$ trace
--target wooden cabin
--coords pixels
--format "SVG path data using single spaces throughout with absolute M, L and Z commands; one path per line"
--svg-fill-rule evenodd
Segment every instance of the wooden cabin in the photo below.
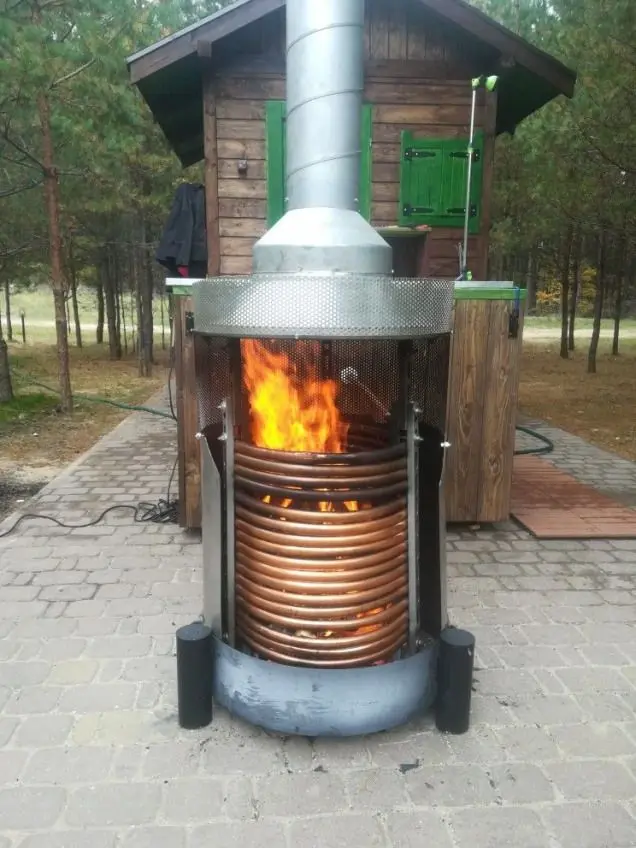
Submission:
M 472 77 L 495 74 L 500 78 L 495 93 L 479 92 L 476 116 L 477 137 L 470 219 L 469 267 L 475 280 L 487 281 L 495 141 L 498 133 L 513 132 L 521 121 L 555 97 L 574 94 L 575 73 L 504 28 L 462 0 L 367 0 L 365 85 L 361 138 L 360 212 L 387 236 L 394 249 L 394 269 L 400 275 L 456 278 L 459 272 L 458 245 L 462 240 Z M 209 275 L 249 275 L 253 243 L 285 212 L 285 0 L 241 0 L 129 58 L 130 74 L 180 161 L 187 167 L 204 160 Z M 516 408 L 520 336 L 510 339 L 511 294 L 499 298 L 493 288 L 489 297 L 458 299 L 451 380 L 450 443 L 447 500 L 448 519 L 456 521 L 498 521 L 508 516 Z M 183 526 L 198 526 L 199 488 L 196 406 L 191 368 L 193 339 L 187 337 L 184 323 L 179 341 L 180 491 Z M 415 227 L 425 227 L 428 233 L 414 237 Z M 187 298 L 181 300 L 182 314 L 188 311 Z M 488 376 L 488 361 L 498 372 Z M 487 394 L 492 383 L 492 404 Z

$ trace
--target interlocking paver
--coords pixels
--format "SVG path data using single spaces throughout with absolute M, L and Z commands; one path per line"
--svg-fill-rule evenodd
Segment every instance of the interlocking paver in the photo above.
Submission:
M 200 541 L 172 526 L 134 524 L 131 512 L 121 511 L 98 527 L 64 532 L 40 520 L 0 542 L 0 785 L 1 848 L 236 848 L 342 848 L 418 848 L 424 844 L 445 848 L 630 848 L 636 845 L 636 674 L 636 543 L 630 541 L 540 541 L 511 524 L 476 532 L 461 528 L 449 532 L 449 593 L 453 621 L 474 631 L 478 647 L 470 733 L 459 738 L 440 735 L 428 717 L 391 733 L 355 740 L 282 739 L 232 720 L 219 708 L 210 727 L 187 734 L 176 722 L 174 630 L 200 614 L 201 592 Z M 78 523 L 113 502 L 135 503 L 144 491 L 162 491 L 174 462 L 174 430 L 170 423 L 138 414 L 123 424 L 68 473 L 52 483 L 33 504 L 34 511 Z M 636 467 L 552 430 L 558 445 L 551 462 L 600 487 L 636 485 Z

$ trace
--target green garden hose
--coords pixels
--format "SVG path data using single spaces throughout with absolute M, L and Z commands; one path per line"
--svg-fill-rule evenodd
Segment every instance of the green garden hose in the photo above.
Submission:
M 516 430 L 538 440 L 543 443 L 543 447 L 528 448 L 515 451 L 514 456 L 524 455 L 545 455 L 554 451 L 554 443 L 547 437 L 542 434 L 520 425 L 517 425 Z
M 108 405 L 127 411 L 136 412 L 142 412 L 173 420 L 172 414 L 161 410 L 141 405 L 133 405 L 96 396 L 90 396 L 79 393 L 74 393 L 73 396 L 86 401 Z M 28 377 L 17 368 L 12 367 L 12 371 L 20 378 L 21 382 L 38 387 L 55 395 L 60 396 L 59 390 Z
M 173 414 L 142 405 L 132 405 L 95 396 L 89 396 L 78 393 L 73 395 L 86 401 L 108 405 L 127 411 L 136 412 L 142 412 L 173 420 Z M 524 455 L 546 455 L 554 451 L 554 444 L 549 438 L 524 426 L 518 425 L 515 429 L 541 442 L 543 446 L 534 448 L 527 448 L 515 451 L 515 456 Z M 23 382 L 43 389 L 51 393 L 59 396 L 59 391 L 45 384 L 27 377 L 19 369 L 11 368 Z

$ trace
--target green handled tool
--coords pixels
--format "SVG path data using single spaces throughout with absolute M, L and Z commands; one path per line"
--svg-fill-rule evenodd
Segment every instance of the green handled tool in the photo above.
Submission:
M 472 179 L 474 155 L 475 128 L 477 93 L 480 88 L 484 88 L 488 92 L 494 92 L 499 80 L 498 76 L 480 76 L 472 79 L 471 83 L 472 93 L 472 99 L 469 142 L 467 160 L 467 180 L 464 227 L 463 243 L 460 249 L 460 275 L 459 280 L 471 280 L 472 275 L 468 268 L 468 244 L 470 211 L 472 188 Z

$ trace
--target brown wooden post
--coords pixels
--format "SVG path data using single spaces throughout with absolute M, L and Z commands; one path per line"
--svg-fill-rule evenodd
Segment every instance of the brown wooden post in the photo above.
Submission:
M 203 116 L 204 138 L 205 178 L 206 219 L 208 259 L 208 276 L 219 276 L 221 258 L 219 218 L 218 152 L 217 143 L 217 124 L 215 82 L 210 64 L 208 60 L 201 58 L 203 66 Z
M 490 236 L 495 153 L 497 112 L 497 91 L 490 93 L 486 93 L 484 120 L 484 154 L 481 223 L 481 234 L 479 238 L 479 248 L 478 255 L 474 260 L 474 278 L 479 281 L 484 281 L 488 279 L 488 260 Z
M 187 529 L 198 529 L 201 523 L 200 496 L 200 470 L 199 447 L 196 435 L 199 428 L 196 386 L 195 357 L 196 339 L 187 329 L 187 317 L 192 309 L 191 297 L 178 296 L 175 300 L 176 304 L 175 327 L 175 357 L 176 403 L 178 421 L 179 519 L 180 526 Z
M 196 377 L 197 339 L 186 331 L 186 314 L 192 310 L 191 298 L 181 298 L 176 338 L 180 355 L 180 368 L 177 372 L 179 417 L 180 422 L 179 437 L 180 524 L 187 529 L 198 529 L 201 524 L 201 484 L 199 444 L 195 437 L 199 428 Z M 205 171 L 206 224 L 208 259 L 208 276 L 219 276 L 221 260 L 219 222 L 217 126 L 214 80 L 209 60 L 198 50 L 203 68 L 203 115 Z

